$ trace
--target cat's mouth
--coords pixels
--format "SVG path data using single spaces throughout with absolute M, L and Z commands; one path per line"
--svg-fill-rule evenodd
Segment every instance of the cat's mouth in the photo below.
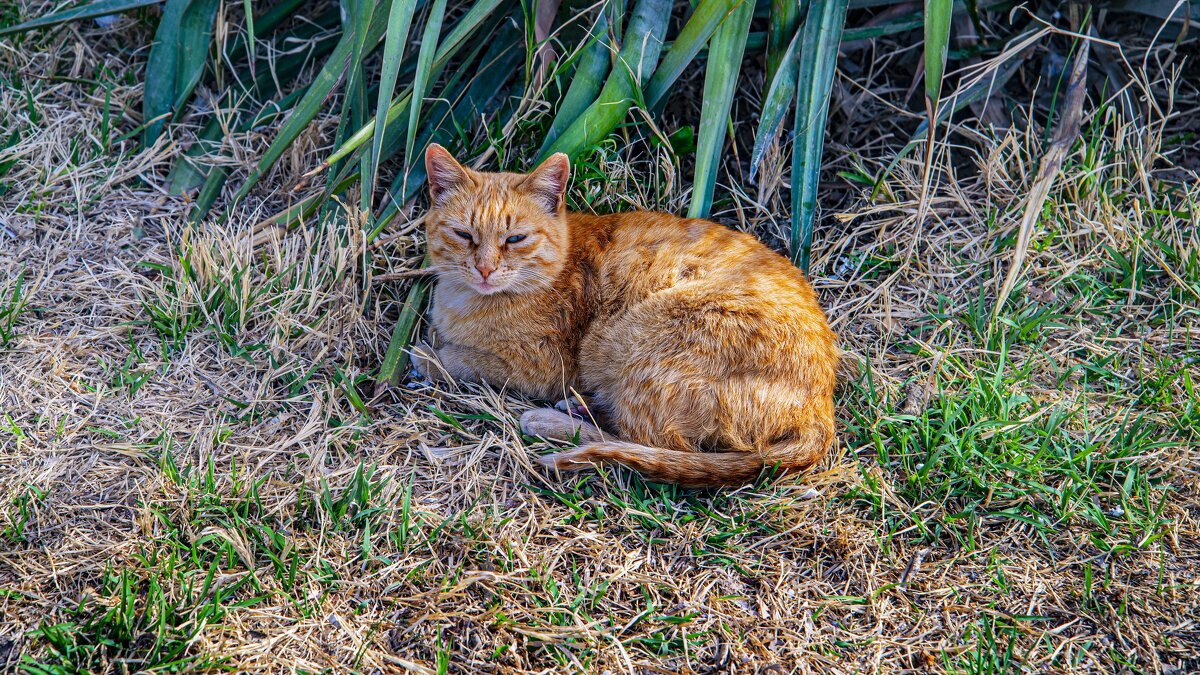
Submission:
M 483 280 L 477 279 L 468 279 L 468 284 L 473 290 L 481 295 L 491 295 L 502 291 L 507 288 L 507 284 L 494 281 Z

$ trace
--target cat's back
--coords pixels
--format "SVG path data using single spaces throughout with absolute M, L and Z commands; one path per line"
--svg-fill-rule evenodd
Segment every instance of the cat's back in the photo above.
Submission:
M 590 216 L 581 224 L 596 241 L 595 254 L 606 297 L 625 306 L 670 289 L 682 299 L 690 297 L 700 304 L 723 300 L 722 304 L 744 304 L 757 315 L 771 315 L 772 320 L 781 320 L 781 315 L 819 313 L 822 325 L 825 321 L 812 290 L 800 270 L 752 236 L 703 219 L 691 219 L 658 212 L 639 211 L 604 216 Z
M 671 404 L 703 410 L 742 410 L 741 417 L 757 417 L 774 405 L 767 400 L 806 401 L 817 391 L 823 401 L 831 392 L 838 352 L 836 339 L 810 285 L 796 266 L 751 236 L 705 220 L 679 218 L 668 214 L 635 212 L 588 222 L 589 227 L 604 228 L 605 246 L 596 245 L 600 306 L 580 347 L 580 379 L 587 388 L 642 410 L 641 395 L 661 387 L 676 393 Z M 706 393 L 716 398 L 702 400 L 679 392 Z M 730 418 L 716 426 L 728 429 L 741 424 Z M 759 432 L 744 431 L 747 438 Z

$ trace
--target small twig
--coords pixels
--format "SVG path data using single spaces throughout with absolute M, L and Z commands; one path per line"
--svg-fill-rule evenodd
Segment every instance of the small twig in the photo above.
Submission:
M 420 268 L 398 272 L 388 273 L 375 276 L 371 280 L 373 284 L 377 284 L 391 281 L 430 276 L 434 275 L 436 270 L 429 268 Z
M 919 573 L 923 560 L 931 552 L 931 548 L 922 548 L 916 552 L 909 562 L 905 570 L 902 574 L 899 581 L 899 585 L 906 585 L 912 577 Z

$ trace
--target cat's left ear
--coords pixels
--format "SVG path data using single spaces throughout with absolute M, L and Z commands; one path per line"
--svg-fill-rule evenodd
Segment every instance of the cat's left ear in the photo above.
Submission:
M 568 157 L 563 153 L 555 153 L 527 176 L 521 185 L 530 193 L 552 214 L 557 214 L 564 205 L 565 201 L 565 192 L 570 176 L 570 163 Z
M 428 180 L 432 203 L 436 206 L 444 206 L 449 195 L 462 188 L 468 181 L 468 175 L 466 171 L 445 148 L 436 143 L 431 143 L 426 150 L 426 163 Z

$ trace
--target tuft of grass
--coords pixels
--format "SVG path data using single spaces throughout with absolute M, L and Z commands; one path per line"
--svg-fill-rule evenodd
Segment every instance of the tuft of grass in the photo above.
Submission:
M 17 330 L 17 324 L 25 313 L 29 311 L 28 290 L 25 285 L 26 270 L 22 269 L 14 279 L 7 280 L 0 288 L 0 348 L 7 348 L 17 340 L 20 336 Z
M 947 536 L 967 551 L 980 550 L 979 531 L 991 523 L 1011 519 L 1047 536 L 1067 523 L 1085 526 L 1100 549 L 1115 552 L 1140 549 L 1160 537 L 1166 524 L 1162 511 L 1171 491 L 1161 474 L 1142 465 L 1141 459 L 1177 444 L 1161 442 L 1159 424 L 1133 409 L 1098 418 L 1076 400 L 1042 401 L 1028 390 L 1037 362 L 1010 363 L 1009 352 L 1030 328 L 1027 322 L 1000 333 L 995 360 L 968 362 L 952 359 L 946 364 L 958 376 L 913 384 L 930 388 L 931 406 L 917 411 L 880 401 L 894 411 L 876 420 L 856 414 L 855 432 L 865 446 L 873 449 L 879 466 L 895 479 L 891 490 L 908 508 L 890 512 L 879 485 L 864 473 L 865 486 L 850 493 L 850 498 L 866 500 L 888 524 L 889 533 L 910 532 L 932 543 Z M 869 388 L 862 381 L 855 385 L 860 396 L 871 396 Z M 965 322 L 987 320 L 979 315 Z
M 87 672 L 129 672 L 161 673 L 204 670 L 215 671 L 232 670 L 222 666 L 224 659 L 197 653 L 191 641 L 207 623 L 220 621 L 225 611 L 219 603 L 224 590 L 214 588 L 215 568 L 201 579 L 177 577 L 181 571 L 180 561 L 172 557 L 162 560 L 152 555 L 142 557 L 142 574 L 132 569 L 106 570 L 93 597 L 85 598 L 67 614 L 68 620 L 56 623 L 45 623 L 29 633 L 44 649 L 39 655 L 24 654 L 19 664 L 20 671 L 34 675 Z M 179 591 L 168 590 L 175 583 L 182 584 Z
M 3 530 L 0 536 L 11 543 L 19 543 L 30 541 L 25 530 L 35 515 L 35 510 L 46 499 L 48 492 L 32 484 L 26 484 L 13 496 L 6 512 Z

